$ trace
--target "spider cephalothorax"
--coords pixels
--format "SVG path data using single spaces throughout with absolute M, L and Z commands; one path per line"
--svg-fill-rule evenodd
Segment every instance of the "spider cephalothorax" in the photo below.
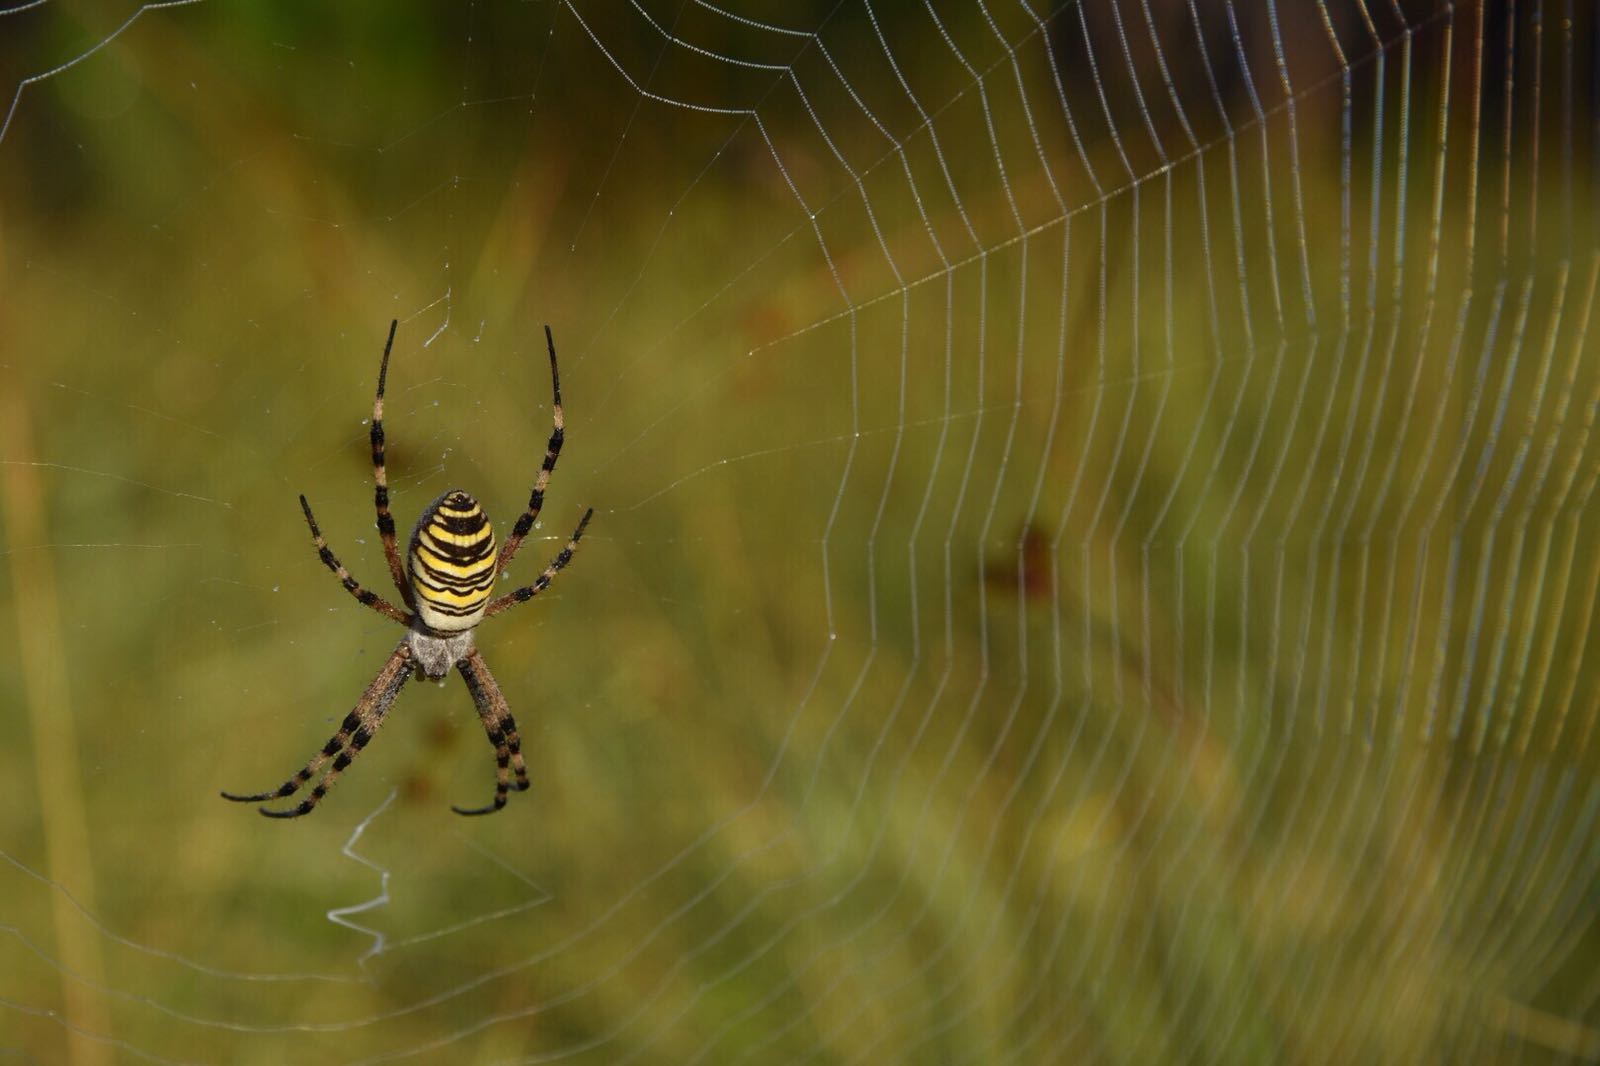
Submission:
M 461 673 L 497 756 L 496 794 L 489 805 L 474 809 L 452 808 L 461 814 L 484 814 L 504 807 L 514 772 L 516 790 L 526 790 L 528 781 L 516 725 L 504 697 L 473 641 L 473 630 L 482 620 L 541 593 L 569 562 L 593 513 L 588 509 L 570 539 L 533 584 L 492 599 L 493 587 L 536 522 L 565 435 L 555 348 L 548 326 L 545 331 L 552 373 L 552 433 L 525 512 L 519 517 L 507 542 L 496 553 L 494 532 L 476 499 L 460 489 L 444 493 L 424 510 L 410 538 L 404 567 L 399 554 L 386 481 L 383 411 L 387 366 L 398 322 L 392 322 L 380 367 L 371 431 L 377 524 L 391 575 L 407 609 L 398 608 L 357 583 L 327 545 L 304 496 L 299 499 L 321 559 L 359 602 L 408 627 L 407 634 L 328 743 L 299 771 L 275 791 L 246 795 L 222 793 L 229 800 L 253 802 L 290 797 L 314 777 L 331 758 L 332 763 L 306 798 L 289 810 L 260 809 L 270 817 L 296 817 L 309 813 L 372 737 L 411 674 L 441 681 L 453 667 Z

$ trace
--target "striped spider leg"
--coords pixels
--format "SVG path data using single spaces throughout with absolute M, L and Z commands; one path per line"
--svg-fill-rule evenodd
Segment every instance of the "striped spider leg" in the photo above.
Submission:
M 506 700 L 478 650 L 474 649 L 455 665 L 468 688 L 488 737 L 496 752 L 496 787 L 493 801 L 484 807 L 468 808 L 452 805 L 452 810 L 461 815 L 481 815 L 495 812 L 505 806 L 510 786 L 510 775 L 514 771 L 516 791 L 526 791 L 529 786 L 518 730 Z
M 415 609 L 414 593 L 403 569 L 396 542 L 394 520 L 390 511 L 386 466 L 386 441 L 383 422 L 387 369 L 398 322 L 396 318 L 392 321 L 382 356 L 370 428 L 370 441 L 374 474 L 374 498 L 377 526 L 392 580 L 408 608 Z
M 276 789 L 251 795 L 222 792 L 224 798 L 242 803 L 289 799 L 322 771 L 319 782 L 294 808 L 260 810 L 269 817 L 294 818 L 310 813 L 369 742 L 411 676 L 442 681 L 453 667 L 462 675 L 496 756 L 496 788 L 493 802 L 481 808 L 452 808 L 463 816 L 489 813 L 504 808 L 509 790 L 529 788 L 519 733 L 505 698 L 472 640 L 480 621 L 542 593 L 571 559 L 594 511 L 587 510 L 572 537 L 532 584 L 492 599 L 493 588 L 538 517 L 563 442 L 564 426 L 555 349 L 549 327 L 545 328 L 552 378 L 552 432 L 527 508 L 498 552 L 492 527 L 476 499 L 460 489 L 448 490 L 432 502 L 418 519 L 402 562 L 389 509 L 383 412 L 388 363 L 398 323 L 392 322 L 380 367 L 371 431 L 377 524 L 391 575 L 406 607 L 402 610 L 359 584 L 329 548 L 304 496 L 299 500 L 320 559 L 357 601 L 407 628 L 406 636 L 332 737 L 298 772 Z
M 411 650 L 407 642 L 402 642 L 342 722 L 338 730 L 301 770 L 276 789 L 266 792 L 246 795 L 221 792 L 224 798 L 238 802 L 260 802 L 286 798 L 298 792 L 331 758 L 333 762 L 310 793 L 293 808 L 282 810 L 260 807 L 261 814 L 275 818 L 290 818 L 304 816 L 313 810 L 344 771 L 371 740 L 414 670 Z

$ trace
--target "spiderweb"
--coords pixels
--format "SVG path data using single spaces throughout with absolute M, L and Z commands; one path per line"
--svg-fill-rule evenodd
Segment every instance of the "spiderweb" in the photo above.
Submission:
M 1389 0 L 723 4 L 695 0 L 375 5 L 68 4 L 39 0 L 0 11 L 0 168 L 5 282 L 0 361 L 0 625 L 16 656 L 0 677 L 0 1048 L 22 1061 L 858 1062 L 1582 1060 L 1600 1058 L 1597 591 L 1595 286 L 1600 19 L 1574 0 Z M 401 523 L 449 486 L 472 490 L 504 529 L 523 504 L 549 427 L 541 324 L 560 347 L 569 439 L 542 520 L 511 574 L 529 580 L 592 504 L 585 546 L 548 594 L 484 626 L 478 640 L 520 720 L 534 786 L 493 819 L 456 819 L 492 789 L 492 755 L 461 685 L 408 687 L 384 731 L 309 819 L 272 823 L 215 795 L 276 784 L 330 734 L 400 634 L 337 590 L 314 558 L 293 500 L 306 491 L 343 561 L 381 592 L 364 424 L 388 319 L 401 322 L 389 383 L 390 478 Z

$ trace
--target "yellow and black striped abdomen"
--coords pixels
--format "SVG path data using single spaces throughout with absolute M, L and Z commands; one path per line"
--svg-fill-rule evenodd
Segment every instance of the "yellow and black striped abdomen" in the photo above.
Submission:
M 421 620 L 431 631 L 458 632 L 471 629 L 480 621 L 487 606 L 495 579 L 496 543 L 492 528 L 478 503 L 464 491 L 452 490 L 439 497 L 423 512 L 412 535 L 406 560 Z

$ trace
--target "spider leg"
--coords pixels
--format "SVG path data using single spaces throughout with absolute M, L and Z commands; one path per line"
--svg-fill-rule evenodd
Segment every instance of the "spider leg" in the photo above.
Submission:
M 510 771 L 515 773 L 517 791 L 525 791 L 529 785 L 516 724 L 503 694 L 478 650 L 474 649 L 456 665 L 471 694 L 489 739 L 496 749 L 496 789 L 493 801 L 487 806 L 470 809 L 452 805 L 452 810 L 461 815 L 481 815 L 495 812 L 505 806 L 510 785 Z
M 542 508 L 546 488 L 560 453 L 564 439 L 564 421 L 556 354 L 550 329 L 546 324 L 545 331 L 551 368 L 553 393 L 552 412 L 553 428 L 542 465 L 533 487 L 527 510 L 518 518 L 497 559 L 496 573 L 503 572 L 516 554 L 521 543 L 533 527 Z
M 555 577 L 570 561 L 593 514 L 591 507 L 586 512 L 569 541 L 540 575 L 532 585 L 520 588 L 497 598 L 488 605 L 485 612 L 486 618 L 528 600 L 549 586 Z
M 262 793 L 245 795 L 222 792 L 223 798 L 239 802 L 260 802 L 289 797 L 301 789 L 332 758 L 332 764 L 306 798 L 293 808 L 280 811 L 261 807 L 261 813 L 269 817 L 286 818 L 303 816 L 313 810 L 337 779 L 372 738 L 412 672 L 411 652 L 407 643 L 402 642 L 341 724 L 338 730 L 304 767 L 277 789 Z
M 383 418 L 387 368 L 398 321 L 393 319 L 383 353 L 374 404 L 370 433 L 371 450 L 374 470 L 376 522 L 393 582 L 399 591 L 406 606 L 415 609 L 414 596 L 406 577 L 397 545 L 395 523 L 390 511 L 385 458 L 385 436 Z
M 373 592 L 362 588 L 329 548 L 317 524 L 305 496 L 301 495 L 299 499 L 321 560 L 340 580 L 343 585 L 359 602 L 408 627 L 412 619 L 410 614 L 395 607 Z

